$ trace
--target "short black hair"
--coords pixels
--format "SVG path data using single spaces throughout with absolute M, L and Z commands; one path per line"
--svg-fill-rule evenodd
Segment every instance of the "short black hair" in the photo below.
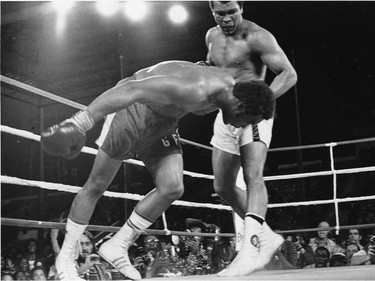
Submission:
M 345 254 L 341 253 L 337 253 L 333 255 L 332 255 L 331 259 L 330 257 L 329 267 L 334 267 L 343 266 L 347 265 L 347 260 Z
M 243 9 L 243 2 L 245 1 L 209 1 L 209 5 L 212 11 L 213 9 L 213 3 L 215 2 L 219 2 L 223 4 L 225 4 L 231 2 L 237 2 L 241 9 L 242 7 Z
M 328 249 L 326 247 L 322 246 L 318 246 L 315 251 L 314 253 L 315 257 L 319 255 L 320 256 L 322 256 L 323 252 L 326 258 L 327 257 L 329 258 L 330 257 L 330 253 Z
M 206 227 L 205 223 L 204 223 L 200 220 L 192 218 L 188 218 L 185 220 L 185 224 L 187 229 L 191 229 L 197 227 L 201 228 L 202 233 L 205 233 L 206 231 Z
M 47 272 L 45 268 L 41 266 L 36 266 L 31 270 L 30 274 L 31 272 L 31 278 L 32 276 L 36 270 L 42 270 L 47 280 L 48 275 L 47 277 Z
M 275 99 L 273 91 L 270 88 L 265 82 L 257 80 L 252 81 L 244 82 L 237 82 L 234 86 L 233 91 L 233 95 L 245 104 L 245 108 L 244 113 L 254 115 L 262 115 L 263 119 L 267 120 L 273 117 L 275 109 Z

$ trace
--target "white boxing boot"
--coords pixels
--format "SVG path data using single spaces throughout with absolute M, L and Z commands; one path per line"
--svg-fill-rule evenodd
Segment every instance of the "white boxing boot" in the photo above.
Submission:
M 128 250 L 133 244 L 138 237 L 140 232 L 129 226 L 128 221 L 116 235 L 109 240 L 102 244 L 98 252 L 98 254 L 115 268 L 121 273 L 127 277 L 133 280 L 138 280 L 142 278 L 138 270 L 134 268 L 130 261 L 128 254 Z
M 260 246 L 260 252 L 259 257 L 257 261 L 256 269 L 259 270 L 264 269 L 264 268 L 270 261 L 276 252 L 284 242 L 284 238 L 280 235 L 276 233 L 269 227 L 265 221 L 264 220 L 259 238 Z
M 68 219 L 66 228 L 67 232 L 65 236 L 64 242 L 62 247 L 56 259 L 55 264 L 56 269 L 59 280 L 66 281 L 84 281 L 84 279 L 80 278 L 77 270 L 75 261 L 78 256 L 78 248 L 80 241 L 80 236 L 83 232 L 86 227 L 86 225 L 77 224 L 69 219 Z
M 250 274 L 256 270 L 257 262 L 260 254 L 259 249 L 260 244 L 259 243 L 261 232 L 261 224 L 252 218 L 250 217 L 245 217 L 245 231 L 241 249 L 236 257 L 233 261 L 228 268 L 218 273 L 218 276 L 223 277 L 227 277 L 246 276 Z

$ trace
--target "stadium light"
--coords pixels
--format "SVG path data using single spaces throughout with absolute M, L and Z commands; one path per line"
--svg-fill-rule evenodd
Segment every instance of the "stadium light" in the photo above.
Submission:
M 75 4 L 74 1 L 54 1 L 50 4 L 52 4 L 52 8 L 56 11 L 57 15 L 56 27 L 56 31 L 59 35 L 65 29 L 66 21 L 66 16 L 70 9 L 71 10 Z
M 75 4 L 74 1 L 54 1 L 51 3 L 53 8 L 58 14 L 59 15 L 66 15 L 67 13 L 74 5 Z
M 124 3 L 124 12 L 128 18 L 129 17 L 132 20 L 137 21 L 143 19 L 147 12 L 147 6 L 145 2 L 143 1 L 130 1 Z
M 173 23 L 179 24 L 183 23 L 187 20 L 188 16 L 187 10 L 183 6 L 179 5 L 173 5 L 169 10 L 169 17 Z
M 99 1 L 97 2 L 96 3 L 96 7 L 97 11 L 98 11 L 105 16 L 110 16 L 115 14 L 119 9 L 120 5 L 118 1 Z

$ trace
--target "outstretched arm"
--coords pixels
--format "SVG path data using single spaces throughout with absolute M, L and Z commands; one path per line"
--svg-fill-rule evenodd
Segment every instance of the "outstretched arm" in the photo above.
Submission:
M 270 86 L 276 98 L 282 95 L 295 85 L 297 81 L 297 74 L 284 52 L 278 44 L 276 40 L 272 34 L 265 30 L 261 30 L 258 35 L 258 41 L 257 48 L 260 53 L 261 59 L 265 65 L 269 68 L 277 75 L 274 79 Z
M 70 118 L 60 123 L 49 128 L 42 133 L 41 140 L 42 145 L 47 154 L 58 156 L 62 156 L 69 159 L 75 158 L 80 152 L 86 141 L 86 132 L 92 128 L 96 122 L 103 118 L 107 115 L 125 108 L 137 102 L 148 104 L 156 103 L 163 104 L 181 104 L 184 100 L 175 96 L 184 96 L 180 93 L 189 85 L 185 83 L 177 83 L 176 78 L 156 76 L 140 80 L 133 80 L 121 83 L 105 92 L 93 101 L 84 111 L 80 111 Z
M 137 102 L 147 104 L 157 104 L 168 105 L 172 104 L 179 105 L 189 102 L 192 97 L 191 93 L 193 87 L 186 79 L 170 76 L 163 76 L 159 75 L 139 80 L 132 80 L 114 87 L 105 92 L 93 101 L 86 110 L 95 123 L 109 114 L 123 109 Z

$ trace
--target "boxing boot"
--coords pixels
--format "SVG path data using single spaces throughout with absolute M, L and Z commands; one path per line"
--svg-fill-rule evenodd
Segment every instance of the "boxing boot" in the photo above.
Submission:
M 233 261 L 228 268 L 218 273 L 218 276 L 223 277 L 228 277 L 245 276 L 250 274 L 256 270 L 257 262 L 260 253 L 259 250 L 260 245 L 259 243 L 261 231 L 261 224 L 252 218 L 250 217 L 245 217 L 245 231 L 241 249 Z
M 66 229 L 67 231 L 65 236 L 63 245 L 56 259 L 55 264 L 56 269 L 59 280 L 66 281 L 84 281 L 84 279 L 80 278 L 78 274 L 75 261 L 78 256 L 79 252 L 78 248 L 80 236 L 83 232 L 87 225 L 79 225 L 68 219 Z
M 102 244 L 98 252 L 98 254 L 121 273 L 132 280 L 136 280 L 141 279 L 141 276 L 137 269 L 134 268 L 130 261 L 128 254 L 128 250 L 139 236 L 140 232 L 130 227 L 127 222 L 117 234 L 109 240 Z
M 261 232 L 259 237 L 260 247 L 260 252 L 259 257 L 257 261 L 256 269 L 259 270 L 263 269 L 270 261 L 276 252 L 284 242 L 284 238 L 280 235 L 272 231 L 265 221 L 262 225 Z

